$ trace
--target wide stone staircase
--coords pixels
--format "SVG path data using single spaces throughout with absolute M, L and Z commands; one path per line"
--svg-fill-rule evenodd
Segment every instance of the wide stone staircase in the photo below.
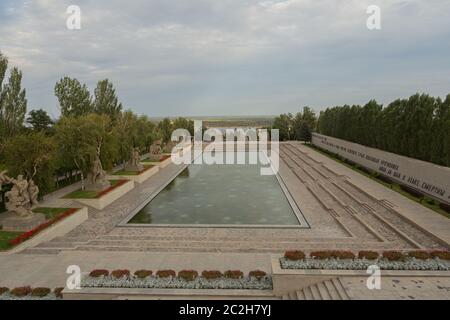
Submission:
M 351 300 L 345 289 L 340 279 L 338 278 L 333 278 L 333 279 L 322 282 L 309 286 L 297 291 L 293 291 L 281 296 L 281 300 Z

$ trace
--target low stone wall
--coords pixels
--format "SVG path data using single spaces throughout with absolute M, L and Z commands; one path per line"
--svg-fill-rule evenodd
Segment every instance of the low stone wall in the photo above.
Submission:
M 142 165 L 154 165 L 159 167 L 160 169 L 164 168 L 169 165 L 172 161 L 171 156 L 163 161 L 159 162 L 141 162 Z
M 118 179 L 131 180 L 137 183 L 142 183 L 155 174 L 159 171 L 159 166 L 155 165 L 150 169 L 146 170 L 140 174 L 136 175 L 112 175 L 108 176 L 108 179 L 112 180 L 113 179 Z
M 82 207 L 77 211 L 54 224 L 43 230 L 36 235 L 32 238 L 27 240 L 19 245 L 8 251 L 0 254 L 13 254 L 38 245 L 41 243 L 50 241 L 57 237 L 61 237 L 68 233 L 88 219 L 88 211 L 86 207 Z
M 282 269 L 280 263 L 280 256 L 276 255 L 271 257 L 272 267 L 273 292 L 276 297 L 287 293 L 288 292 L 297 291 L 309 286 L 317 284 L 329 280 L 342 277 L 352 277 L 359 278 L 365 282 L 370 275 L 364 270 L 310 270 Z M 382 279 L 389 280 L 393 278 L 397 279 L 403 277 L 422 279 L 428 277 L 435 278 L 446 277 L 450 277 L 450 271 L 427 271 L 393 270 L 381 270 L 382 275 Z
M 379 173 L 391 179 L 396 182 L 407 186 L 447 204 L 450 204 L 450 168 L 436 165 L 431 163 L 418 160 L 353 143 L 343 140 L 315 133 L 312 133 L 312 144 L 318 147 L 339 155 L 364 167 Z
M 134 181 L 130 180 L 99 198 L 97 199 L 73 199 L 81 203 L 89 206 L 94 208 L 98 210 L 102 210 L 103 209 L 121 197 L 134 188 Z
M 119 288 L 83 288 L 79 290 L 70 290 L 66 288 L 62 292 L 64 300 L 115 300 L 138 299 L 145 299 L 149 300 L 164 299 L 193 300 L 220 299 L 269 299 L 274 298 L 271 290 L 245 290 L 223 289 L 141 289 Z

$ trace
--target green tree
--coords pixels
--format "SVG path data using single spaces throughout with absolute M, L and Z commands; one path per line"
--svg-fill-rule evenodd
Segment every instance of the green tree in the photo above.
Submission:
M 291 140 L 294 135 L 293 122 L 293 115 L 290 113 L 286 114 L 282 114 L 274 119 L 273 128 L 274 129 L 278 129 L 279 131 L 279 137 L 280 141 Z
M 65 77 L 56 83 L 55 88 L 55 94 L 58 99 L 60 105 L 61 113 L 63 117 L 72 116 L 78 117 L 93 112 L 93 108 L 92 101 L 88 88 L 85 84 L 82 85 L 78 80 L 69 77 Z
M 68 168 L 73 167 L 80 172 L 82 188 L 84 191 L 85 185 L 85 177 L 91 167 L 92 159 L 94 159 L 97 152 L 95 138 L 94 139 L 95 124 L 90 121 L 86 121 L 86 117 L 64 117 L 57 124 L 55 137 L 57 144 L 57 153 L 59 157 L 59 164 Z
M 98 82 L 94 95 L 94 101 L 93 108 L 95 113 L 109 115 L 114 122 L 122 110 L 122 104 L 118 102 L 118 98 L 115 90 L 112 83 L 107 79 Z
M 174 129 L 174 128 L 170 119 L 168 118 L 166 118 L 164 119 L 158 123 L 157 128 L 160 136 L 164 143 L 166 143 L 170 141 L 171 140 L 171 136 Z
M 32 110 L 29 112 L 29 116 L 27 117 L 26 122 L 31 126 L 34 131 L 47 131 L 54 123 L 50 117 L 45 110 L 41 109 L 37 109 L 39 110 Z
M 11 137 L 19 133 L 23 127 L 27 106 L 26 91 L 21 87 L 22 77 L 22 73 L 18 68 L 14 67 L 11 71 L 8 83 L 4 85 L 0 93 L 0 135 L 4 137 Z M 3 73 L 3 67 L 2 65 L 0 72 Z M 2 63 L 3 66 L 5 64 L 4 59 Z M 0 81 L 1 83 L 3 80 L 1 76 Z
M 41 194 L 51 190 L 54 181 L 55 159 L 55 145 L 53 139 L 42 132 L 33 132 L 26 134 L 20 134 L 15 136 L 8 140 L 5 147 L 5 155 L 4 160 L 10 174 L 13 175 L 24 174 L 29 179 L 33 179 L 40 188 Z

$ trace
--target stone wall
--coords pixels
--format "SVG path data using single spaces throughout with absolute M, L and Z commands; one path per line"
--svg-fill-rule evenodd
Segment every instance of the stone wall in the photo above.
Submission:
M 362 166 L 377 172 L 399 183 L 415 189 L 436 199 L 445 203 L 450 204 L 450 168 L 436 165 L 431 163 L 418 160 L 372 148 L 367 147 L 362 145 L 323 135 L 312 133 L 312 144 L 322 149 L 324 149 L 339 155 Z

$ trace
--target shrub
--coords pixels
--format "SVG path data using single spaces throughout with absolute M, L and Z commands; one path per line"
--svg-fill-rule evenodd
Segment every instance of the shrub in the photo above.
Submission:
M 29 295 L 32 291 L 31 287 L 29 286 L 25 286 L 27 287 L 19 287 L 12 289 L 10 293 L 15 296 L 19 297 L 23 297 Z
M 36 297 L 44 297 L 51 293 L 51 289 L 47 288 L 40 287 L 32 289 L 31 294 L 31 296 Z
M 146 278 L 152 275 L 152 271 L 148 270 L 139 270 L 135 272 L 134 275 L 139 278 L 142 279 Z
M 349 251 L 345 251 L 335 250 L 336 251 L 331 251 L 331 256 L 332 258 L 343 259 L 353 259 L 355 258 L 355 254 L 353 252 Z
M 449 213 L 450 213 L 450 205 L 444 203 L 440 203 L 439 206 L 441 209 Z
M 259 280 L 260 280 L 266 276 L 266 272 L 259 270 L 253 270 L 255 271 L 250 271 L 249 274 L 250 277 L 253 277 Z
M 98 278 L 103 276 L 105 277 L 109 275 L 109 271 L 107 270 L 101 269 L 97 269 L 92 271 L 91 270 L 90 277 Z
M 221 272 L 219 271 L 211 270 L 213 271 L 203 271 L 202 273 L 202 277 L 204 277 L 206 279 L 217 279 L 222 277 L 223 276 Z
M 386 183 L 391 184 L 393 183 L 393 180 L 383 175 L 379 175 L 375 177 L 377 178 L 375 179 L 377 179 Z
M 238 270 L 229 270 L 225 272 L 224 275 L 226 278 L 235 279 L 239 279 L 243 277 L 243 272 Z
M 172 270 L 158 270 L 156 273 L 157 276 L 161 278 L 175 277 L 176 276 L 176 272 Z
M 129 277 L 130 273 L 130 271 L 125 269 L 119 269 L 111 272 L 111 275 L 115 278 L 119 279 L 125 277 Z
M 332 251 L 315 251 L 310 253 L 310 257 L 314 259 L 320 259 L 318 260 L 328 259 L 332 257 L 331 252 Z
M 382 256 L 386 259 L 390 261 L 399 261 L 404 259 L 405 257 L 403 253 L 398 251 L 387 251 L 383 252 Z
M 54 293 L 57 298 L 63 298 L 62 291 L 65 289 L 61 287 L 57 288 L 55 288 L 54 291 Z
M 448 251 L 432 251 L 430 254 L 432 258 L 438 258 L 442 260 L 450 260 L 450 252 Z
M 404 191 L 417 198 L 421 200 L 424 198 L 424 194 L 408 186 L 404 185 L 400 185 L 400 188 Z
M 187 281 L 192 281 L 196 278 L 198 277 L 198 272 L 193 270 L 183 270 L 178 272 L 178 277 L 179 277 Z
M 287 260 L 296 261 L 305 259 L 305 253 L 301 251 L 295 250 L 297 251 L 287 251 L 284 256 Z
M 4 287 L 0 287 L 0 295 L 1 295 L 8 292 L 9 290 L 9 288 Z
M 378 259 L 379 255 L 379 253 L 374 251 L 361 251 L 358 253 L 358 257 L 361 259 L 374 260 Z
M 408 257 L 412 257 L 421 260 L 426 260 L 431 258 L 430 253 L 425 251 L 410 251 L 412 252 L 408 252 Z
M 316 259 L 322 260 L 323 259 L 328 259 L 332 258 L 341 259 L 352 259 L 356 258 L 354 253 L 350 251 L 332 250 L 328 250 L 326 251 L 315 251 L 310 253 L 310 257 Z

